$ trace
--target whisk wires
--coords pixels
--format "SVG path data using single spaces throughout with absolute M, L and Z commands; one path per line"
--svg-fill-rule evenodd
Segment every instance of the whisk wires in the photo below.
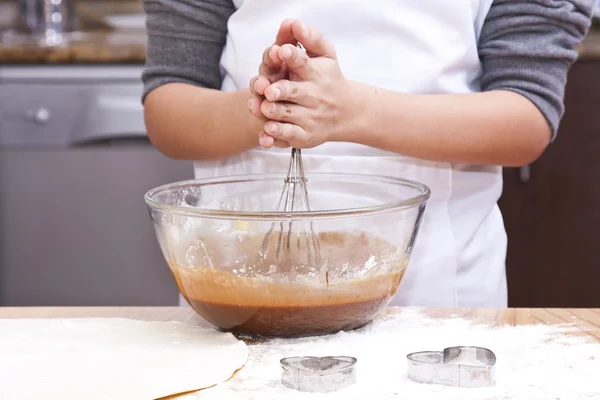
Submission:
M 284 213 L 291 213 L 299 207 L 301 211 L 311 211 L 308 196 L 307 183 L 300 149 L 292 148 L 290 162 L 288 169 L 287 175 L 284 181 L 284 187 L 281 193 L 278 204 L 278 210 Z M 295 237 L 296 241 L 296 249 L 299 254 L 306 251 L 306 262 L 311 266 L 317 266 L 320 262 L 320 248 L 318 236 L 314 233 L 313 221 L 305 221 L 305 232 L 297 232 L 296 235 L 292 235 L 294 221 L 292 218 L 287 224 L 287 233 L 284 220 L 280 222 L 280 231 L 277 239 L 275 259 L 275 262 L 280 262 L 282 251 L 290 252 L 292 249 L 292 239 Z M 274 223 L 265 237 L 263 244 L 264 250 L 268 247 L 271 235 L 274 229 Z M 296 204 L 299 200 L 301 204 Z M 303 238 L 305 243 L 303 248 Z

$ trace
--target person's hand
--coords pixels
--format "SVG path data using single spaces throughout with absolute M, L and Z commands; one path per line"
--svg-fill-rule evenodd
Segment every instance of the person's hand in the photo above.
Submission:
M 252 99 L 249 105 L 252 113 L 258 117 L 263 116 L 270 120 L 265 123 L 264 130 L 259 140 L 262 147 L 269 148 L 275 145 L 282 147 L 282 142 L 297 148 L 311 148 L 328 141 L 341 140 L 356 110 L 350 82 L 343 75 L 337 61 L 335 49 L 316 29 L 306 27 L 298 21 L 292 21 L 292 32 L 297 42 L 301 43 L 306 51 L 292 44 L 285 44 L 278 47 L 276 56 L 288 67 L 289 79 L 281 79 L 269 83 L 264 90 L 264 100 Z
M 278 53 L 281 45 L 286 44 L 290 44 L 294 45 L 298 43 L 292 32 L 292 20 L 287 19 L 282 22 L 274 43 L 263 52 L 262 61 L 259 67 L 259 74 L 251 79 L 249 86 L 250 91 L 254 97 L 247 103 L 250 109 L 254 103 L 259 104 L 264 99 L 264 91 L 270 84 L 280 80 L 289 78 L 287 65 L 279 58 Z M 278 141 L 274 141 L 272 145 L 279 147 L 285 148 L 290 146 L 286 142 Z M 266 117 L 260 113 L 255 113 L 255 116 L 264 122 L 268 121 Z M 260 137 L 264 132 L 260 131 Z
M 288 78 L 288 72 L 287 67 L 278 56 L 278 52 L 281 45 L 288 44 L 295 45 L 297 42 L 292 33 L 292 20 L 287 19 L 283 21 L 278 32 L 275 42 L 264 51 L 262 57 L 262 61 L 259 67 L 258 75 L 252 78 L 250 82 L 250 90 L 253 95 L 260 97 L 264 95 L 264 91 L 268 85 L 279 80 Z

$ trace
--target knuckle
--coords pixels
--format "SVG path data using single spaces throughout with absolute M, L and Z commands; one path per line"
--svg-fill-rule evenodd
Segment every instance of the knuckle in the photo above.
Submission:
M 295 66 L 300 67 L 305 65 L 307 61 L 307 57 L 305 53 L 298 49 L 294 52 L 294 55 L 292 61 Z
M 295 98 L 298 96 L 299 89 L 297 85 L 291 85 L 290 90 L 290 95 Z
M 328 98 L 322 94 L 314 96 L 319 105 L 324 106 L 328 105 L 329 103 Z
M 289 106 L 284 106 L 282 110 L 282 116 L 281 116 L 283 120 L 288 121 L 292 120 L 293 116 L 293 112 L 291 107 Z
M 284 85 L 283 83 L 281 89 L 282 93 L 282 97 L 290 101 L 295 102 L 298 100 L 298 89 L 296 85 L 294 83 L 290 82 L 286 82 Z
M 302 53 L 299 57 L 299 58 L 298 62 L 299 66 L 303 67 L 307 65 L 309 60 L 308 56 L 304 53 Z

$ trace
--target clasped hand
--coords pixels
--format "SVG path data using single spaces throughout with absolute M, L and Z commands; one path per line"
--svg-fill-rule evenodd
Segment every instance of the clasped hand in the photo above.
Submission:
M 250 89 L 254 97 L 249 100 L 248 105 L 251 113 L 265 122 L 263 131 L 259 133 L 259 144 L 265 148 L 278 147 L 312 148 L 328 141 L 343 141 L 353 118 L 357 112 L 350 83 L 342 73 L 337 60 L 335 48 L 315 28 L 310 28 L 295 20 L 286 20 L 281 25 L 275 43 L 265 50 L 258 74 L 250 82 Z M 300 42 L 305 50 L 296 45 Z

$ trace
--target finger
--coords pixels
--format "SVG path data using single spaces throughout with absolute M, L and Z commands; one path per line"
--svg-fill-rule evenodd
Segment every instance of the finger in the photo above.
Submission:
M 263 132 L 260 137 L 259 140 L 259 144 L 263 147 L 267 149 L 274 147 L 281 148 L 287 148 L 291 147 L 290 144 L 284 141 L 275 139 L 269 135 L 268 135 Z
M 272 83 L 266 77 L 262 76 L 258 75 L 260 76 L 256 76 L 251 79 L 249 87 L 252 94 L 256 96 L 263 96 L 264 94 L 264 90 Z
M 254 97 L 248 100 L 248 107 L 252 115 L 258 118 L 259 118 L 263 119 L 264 117 L 260 108 L 262 100 L 260 98 Z
M 275 139 L 274 143 L 274 147 L 281 148 L 288 148 L 292 146 L 288 143 L 284 141 Z
M 303 46 L 310 57 L 326 57 L 336 59 L 336 53 L 335 48 L 332 43 L 331 43 L 323 37 L 319 30 L 313 27 L 308 27 L 299 21 L 294 20 L 292 23 L 292 31 L 294 36 Z
M 307 116 L 307 108 L 291 103 L 272 103 L 266 100 L 263 100 L 260 107 L 262 114 L 267 118 L 272 120 L 285 122 L 298 123 L 303 120 L 306 120 Z
M 259 143 L 263 148 L 268 149 L 274 146 L 275 139 L 272 137 L 262 132 L 259 138 Z
M 295 37 L 292 30 L 292 26 L 295 20 L 293 19 L 285 19 L 281 24 L 274 44 L 281 46 L 285 44 L 290 44 L 295 45 L 299 42 Z
M 290 102 L 307 107 L 313 106 L 315 101 L 315 97 L 309 95 L 310 83 L 285 80 L 281 80 L 268 86 L 264 91 L 264 97 L 271 102 L 283 101 Z
M 278 53 L 280 46 L 274 45 L 267 48 L 263 53 L 262 62 L 259 68 L 259 75 L 269 75 L 277 73 L 281 68 L 283 63 L 281 59 L 279 58 Z
M 305 130 L 301 127 L 294 124 L 274 122 L 275 121 L 270 121 L 265 124 L 264 129 L 266 133 L 265 137 L 266 136 L 271 136 L 273 139 L 286 142 L 287 143 L 301 142 L 305 142 L 307 134 Z
M 299 75 L 301 79 L 306 80 L 311 79 L 312 75 L 312 66 L 308 54 L 300 48 L 289 44 L 281 46 L 278 53 L 280 58 L 285 62 L 289 70 Z

